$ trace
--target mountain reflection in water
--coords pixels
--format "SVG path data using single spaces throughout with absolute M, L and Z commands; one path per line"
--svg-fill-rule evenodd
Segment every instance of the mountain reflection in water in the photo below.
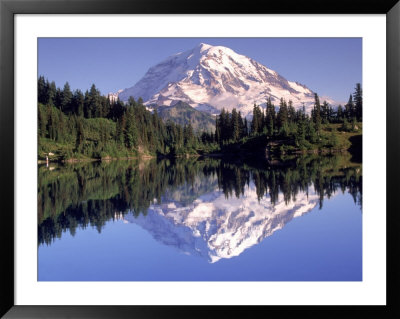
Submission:
M 39 166 L 38 201 L 38 245 L 50 244 L 68 230 L 73 236 L 78 229 L 93 226 L 100 232 L 108 220 L 122 219 L 127 223 L 135 223 L 150 233 L 159 242 L 174 247 L 187 254 L 201 256 L 211 262 L 240 255 L 245 250 L 261 241 L 283 227 L 294 218 L 302 216 L 317 206 L 322 209 L 324 200 L 339 192 L 347 192 L 352 195 L 355 203 L 361 207 L 362 191 L 362 172 L 361 165 L 350 162 L 348 153 L 332 156 L 313 156 L 291 159 L 278 166 L 270 166 L 265 163 L 257 165 L 230 163 L 217 159 L 189 159 L 137 161 L 120 161 L 54 166 L 50 169 L 43 166 Z

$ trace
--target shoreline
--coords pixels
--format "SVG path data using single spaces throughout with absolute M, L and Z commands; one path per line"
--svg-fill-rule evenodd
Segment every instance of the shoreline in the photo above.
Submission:
M 300 157 L 309 155 L 326 156 L 331 154 L 346 153 L 353 155 L 358 155 L 346 149 L 316 149 L 318 150 L 292 151 L 283 153 L 278 156 L 270 156 L 269 154 L 253 153 L 238 153 L 240 154 L 217 152 L 219 153 L 192 154 L 188 154 L 176 156 L 156 156 L 148 155 L 133 157 L 117 157 L 93 158 L 78 159 L 76 158 L 65 160 L 58 160 L 48 161 L 49 164 L 73 164 L 95 162 L 108 162 L 122 160 L 122 161 L 137 160 L 142 160 L 146 161 L 156 159 L 178 159 L 201 158 L 208 158 L 225 159 L 229 161 L 233 160 L 240 161 L 244 161 L 248 160 L 252 161 L 256 160 L 257 161 L 264 160 L 272 164 L 272 163 L 285 162 L 284 157 Z M 46 164 L 46 160 L 38 160 L 37 164 L 42 165 Z
M 104 161 L 105 162 L 119 160 L 130 160 L 143 159 L 147 160 L 151 159 L 156 158 L 156 156 L 144 155 L 146 156 L 130 157 L 115 157 L 95 158 L 82 158 L 84 159 L 73 158 L 65 160 L 49 160 L 48 163 L 61 163 L 65 164 L 66 163 L 70 164 L 73 163 L 94 162 L 100 162 Z M 47 164 L 46 160 L 37 160 L 37 164 Z
M 73 158 L 65 160 L 54 159 L 54 160 L 49 159 L 48 163 L 71 163 L 92 162 L 96 162 L 101 161 L 108 162 L 106 161 L 125 160 L 144 160 L 159 159 L 184 158 L 199 157 L 211 155 L 212 154 L 191 154 L 187 153 L 189 154 L 185 154 L 174 156 L 167 156 L 145 155 L 135 156 L 113 157 L 109 157 L 109 156 L 101 158 L 83 158 L 81 159 L 77 158 Z M 37 164 L 46 164 L 46 160 L 37 159 Z

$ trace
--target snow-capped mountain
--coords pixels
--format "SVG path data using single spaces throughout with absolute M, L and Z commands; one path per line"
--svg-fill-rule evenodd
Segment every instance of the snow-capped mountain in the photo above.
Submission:
M 230 110 L 236 108 L 241 111 L 244 116 L 252 112 L 254 103 L 264 105 L 269 96 L 276 107 L 281 99 L 292 100 L 294 107 L 302 107 L 303 103 L 309 111 L 314 103 L 314 93 L 304 85 L 287 80 L 276 72 L 250 58 L 235 52 L 227 47 L 210 45 L 202 43 L 189 51 L 178 53 L 150 68 L 141 80 L 132 87 L 123 90 L 118 95 L 121 100 L 126 101 L 132 95 L 136 100 L 141 96 L 147 105 L 152 104 L 171 106 L 179 100 L 186 102 L 194 108 L 214 114 L 218 114 L 222 108 Z M 334 104 L 334 101 L 327 99 L 328 103 Z
M 214 184 L 214 191 L 203 194 L 190 203 L 183 205 L 178 201 L 170 199 L 151 206 L 146 216 L 140 215 L 136 218 L 131 215 L 125 215 L 125 222 L 134 223 L 139 225 L 146 230 L 157 240 L 163 244 L 175 247 L 183 253 L 202 257 L 213 263 L 221 259 L 231 258 L 239 255 L 247 249 L 259 243 L 264 239 L 283 227 L 294 218 L 301 216 L 310 211 L 317 205 L 319 198 L 317 194 L 311 190 L 308 194 L 304 192 L 296 195 L 296 200 L 286 204 L 282 194 L 277 203 L 273 206 L 268 197 L 258 199 L 254 182 L 249 185 L 242 196 L 227 199 L 222 191 L 218 190 L 218 186 L 214 183 L 217 179 L 210 179 L 206 182 Z

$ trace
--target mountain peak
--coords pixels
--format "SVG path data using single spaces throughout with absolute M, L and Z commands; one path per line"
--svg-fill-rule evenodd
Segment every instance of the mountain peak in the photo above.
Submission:
M 197 48 L 201 51 L 199 52 L 202 52 L 211 48 L 212 48 L 212 46 L 208 44 L 204 43 L 199 43 L 197 47 L 195 48 Z
M 293 102 L 294 107 L 301 108 L 304 102 L 306 109 L 311 110 L 314 103 L 314 93 L 304 85 L 297 82 L 287 80 L 274 71 L 248 57 L 235 52 L 231 49 L 223 46 L 214 46 L 204 43 L 200 43 L 190 50 L 176 54 L 150 68 L 142 79 L 132 87 L 124 90 L 119 96 L 121 100 L 126 101 L 131 95 L 135 98 L 142 97 L 146 104 L 155 104 L 159 106 L 169 106 L 177 101 L 182 101 L 199 110 L 208 112 L 212 114 L 218 114 L 222 108 L 229 110 L 235 108 L 246 116 L 251 114 L 254 103 L 264 106 L 269 97 L 277 107 L 281 98 Z M 328 104 L 334 101 L 327 100 Z

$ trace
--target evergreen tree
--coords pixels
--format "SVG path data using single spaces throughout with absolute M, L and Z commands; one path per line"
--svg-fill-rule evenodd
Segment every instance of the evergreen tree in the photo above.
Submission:
M 303 144 L 306 138 L 306 122 L 304 119 L 300 118 L 297 127 L 297 131 L 295 136 L 295 140 L 298 147 L 299 146 Z
M 220 111 L 222 112 L 217 117 L 216 134 L 218 137 L 218 141 L 221 143 L 226 140 L 227 134 L 227 122 L 228 116 L 224 108 Z
M 328 105 L 328 112 L 327 119 L 328 123 L 330 123 L 334 121 L 335 113 L 332 106 L 330 105 Z
M 246 136 L 245 128 L 245 124 L 240 111 L 238 113 L 238 117 L 239 133 L 238 135 L 239 139 L 240 139 Z
M 118 120 L 117 118 L 116 126 L 116 130 L 115 139 L 118 145 L 124 143 L 124 134 L 126 123 L 125 115 L 122 115 Z
M 47 128 L 46 130 L 47 122 L 47 117 L 46 110 L 43 105 L 39 105 L 38 108 L 38 135 L 41 137 L 46 137 L 47 133 Z
M 288 106 L 288 120 L 293 123 L 294 121 L 295 123 L 296 117 L 296 113 L 295 109 L 293 105 L 293 102 L 290 100 L 289 99 Z
M 257 105 L 255 103 L 253 106 L 253 117 L 251 123 L 251 131 L 253 135 L 257 134 L 259 130 L 259 124 L 261 119 L 260 116 Z
M 240 137 L 241 126 L 240 124 L 239 115 L 235 107 L 232 111 L 231 126 L 232 137 L 234 141 L 238 141 Z
M 336 117 L 336 121 L 340 123 L 341 122 L 343 121 L 344 115 L 343 109 L 342 105 L 339 105 L 337 110 Z
M 269 97 L 267 102 L 266 115 L 266 122 L 268 134 L 269 136 L 273 136 L 274 135 L 275 121 L 276 114 L 275 113 L 275 108 L 271 101 L 271 98 Z
M 92 85 L 88 94 L 88 104 L 87 106 L 89 110 L 88 114 L 90 114 L 90 117 L 99 117 L 101 108 L 101 96 L 94 83 Z
M 317 93 L 315 93 L 315 100 L 313 112 L 313 120 L 315 124 L 315 128 L 317 132 L 319 132 L 321 125 L 321 107 L 319 98 Z
M 72 97 L 72 93 L 68 82 L 66 82 L 62 91 L 61 92 L 61 101 L 60 109 L 63 111 L 67 111 L 70 109 Z
M 126 113 L 124 129 L 124 141 L 127 148 L 130 149 L 134 148 L 137 144 L 138 137 L 138 133 L 134 114 L 133 109 L 132 107 L 129 107 Z
M 84 95 L 84 117 L 87 118 L 92 118 L 92 111 L 90 106 L 91 102 L 90 100 L 89 91 L 86 90 L 85 94 Z
M 345 106 L 345 117 L 348 119 L 346 120 L 351 120 L 355 115 L 354 109 L 354 105 L 352 97 L 351 93 L 348 102 Z
M 53 99 L 54 106 L 61 110 L 62 110 L 62 90 L 60 88 L 56 88 L 56 92 L 54 100 Z
M 327 102 L 325 101 L 324 101 L 321 107 L 321 118 L 323 123 L 326 124 L 329 122 L 329 106 Z
M 52 81 L 48 86 L 48 100 L 47 104 L 49 104 L 55 106 L 56 101 L 57 89 L 56 85 L 54 81 Z
M 232 137 L 231 124 L 231 116 L 229 112 L 223 109 L 223 111 L 221 114 L 221 121 L 222 135 L 222 139 L 223 141 L 227 141 Z
M 82 91 L 78 90 L 74 91 L 71 101 L 71 113 L 75 114 L 79 117 L 84 116 L 84 105 L 85 99 L 83 94 Z
M 43 104 L 46 105 L 49 103 L 49 88 L 49 84 L 47 80 L 42 76 L 40 76 L 38 80 L 38 102 Z
M 123 102 L 118 99 L 117 100 L 110 103 L 110 111 L 107 117 L 115 121 L 119 119 L 124 113 L 126 108 L 123 103 Z
M 354 95 L 354 106 L 355 110 L 354 115 L 357 119 L 358 121 L 362 121 L 362 102 L 363 104 L 362 97 L 362 91 L 360 83 L 357 83 L 356 86 Z
M 288 110 L 286 102 L 282 97 L 281 100 L 279 108 L 277 115 L 277 119 L 278 129 L 281 130 L 288 122 Z

